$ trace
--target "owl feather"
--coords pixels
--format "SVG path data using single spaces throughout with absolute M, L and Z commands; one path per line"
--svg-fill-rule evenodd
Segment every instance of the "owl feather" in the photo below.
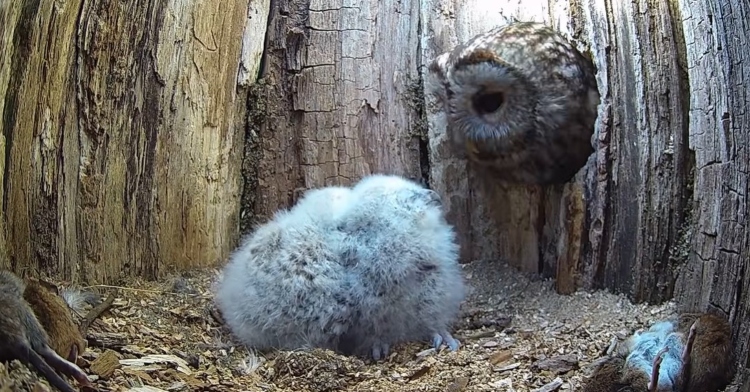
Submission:
M 600 101 L 593 63 L 560 34 L 543 24 L 528 22 L 516 22 L 475 36 L 466 43 L 436 57 L 427 68 L 433 80 L 427 83 L 446 114 L 448 138 L 459 153 L 463 154 L 480 170 L 501 182 L 547 185 L 568 182 L 585 164 L 593 149 L 591 141 Z

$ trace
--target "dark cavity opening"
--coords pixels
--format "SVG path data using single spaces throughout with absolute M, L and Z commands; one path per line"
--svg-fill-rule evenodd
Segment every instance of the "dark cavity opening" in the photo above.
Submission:
M 479 115 L 482 115 L 492 113 L 498 110 L 504 101 L 504 94 L 501 92 L 495 92 L 493 93 L 482 93 L 478 94 L 473 97 L 473 104 L 474 108 Z

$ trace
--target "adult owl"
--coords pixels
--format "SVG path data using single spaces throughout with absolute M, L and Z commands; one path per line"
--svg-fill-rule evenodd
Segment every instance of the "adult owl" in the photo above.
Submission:
M 430 89 L 442 105 L 447 117 L 447 131 L 451 143 L 465 153 L 467 158 L 498 180 L 509 183 L 548 185 L 568 182 L 584 165 L 593 151 L 591 140 L 600 100 L 593 63 L 560 34 L 544 24 L 529 22 L 516 22 L 481 34 L 434 59 L 427 68 L 432 76 Z

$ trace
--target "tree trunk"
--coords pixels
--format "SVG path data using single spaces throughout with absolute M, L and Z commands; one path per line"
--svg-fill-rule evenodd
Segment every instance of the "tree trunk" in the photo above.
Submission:
M 236 88 L 243 30 L 247 18 L 248 0 L 205 2 L 132 1 L 122 2 L 79 0 L 56 2 L 3 0 L 0 9 L 0 32 L 3 46 L 0 67 L 0 124 L 2 192 L 2 250 L 14 270 L 29 269 L 67 279 L 103 282 L 127 273 L 152 278 L 164 270 L 211 264 L 223 259 L 236 244 L 240 189 L 240 167 L 245 98 Z
M 675 298 L 680 307 L 687 310 L 708 308 L 728 314 L 734 326 L 734 334 L 742 391 L 750 391 L 750 271 L 747 271 L 750 254 L 750 232 L 747 226 L 748 200 L 748 176 L 750 172 L 750 117 L 747 113 L 748 106 L 750 65 L 750 31 L 747 24 L 750 19 L 750 5 L 745 1 L 730 0 L 696 1 L 680 1 L 686 43 L 687 71 L 690 83 L 689 102 L 689 131 L 688 142 L 695 155 L 695 165 L 691 221 L 686 230 L 689 240 L 685 243 L 687 262 L 682 268 L 677 283 Z
M 279 208 L 293 205 L 302 189 L 339 184 L 347 185 L 369 172 L 390 172 L 416 179 L 421 177 L 420 161 L 422 155 L 419 120 L 413 103 L 421 100 L 421 92 L 413 87 L 418 81 L 418 0 L 368 0 L 359 2 L 354 6 L 343 6 L 335 1 L 319 0 L 281 0 L 272 2 L 262 80 L 255 86 L 250 105 L 249 145 L 252 151 L 246 155 L 246 181 L 243 228 L 248 230 L 254 222 L 262 221 Z
M 750 162 L 746 149 L 750 119 L 744 116 L 750 67 L 743 55 L 748 49 L 748 4 L 736 1 L 684 2 L 617 2 L 590 0 L 545 3 L 540 6 L 462 2 L 447 0 L 423 0 L 422 14 L 423 32 L 422 65 L 427 65 L 434 57 L 496 24 L 505 24 L 511 19 L 543 21 L 557 28 L 589 50 L 595 62 L 602 102 L 594 140 L 596 151 L 574 181 L 561 189 L 530 187 L 491 187 L 482 193 L 482 181 L 466 170 L 466 164 L 446 151 L 444 114 L 427 96 L 433 185 L 451 198 L 450 214 L 469 248 L 468 259 L 486 257 L 500 258 L 526 271 L 555 275 L 559 292 L 570 292 L 580 288 L 605 288 L 627 294 L 636 301 L 661 302 L 674 296 L 684 311 L 713 309 L 731 316 L 740 361 L 740 380 L 748 387 L 750 320 L 746 270 L 749 244 L 745 222 L 748 166 Z

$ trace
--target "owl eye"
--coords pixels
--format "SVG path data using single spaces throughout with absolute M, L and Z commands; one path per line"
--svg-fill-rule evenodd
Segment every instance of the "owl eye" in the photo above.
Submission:
M 493 93 L 482 93 L 474 96 L 473 101 L 473 105 L 475 110 L 477 114 L 482 115 L 492 113 L 499 109 L 504 101 L 504 94 L 501 92 L 495 92 Z

